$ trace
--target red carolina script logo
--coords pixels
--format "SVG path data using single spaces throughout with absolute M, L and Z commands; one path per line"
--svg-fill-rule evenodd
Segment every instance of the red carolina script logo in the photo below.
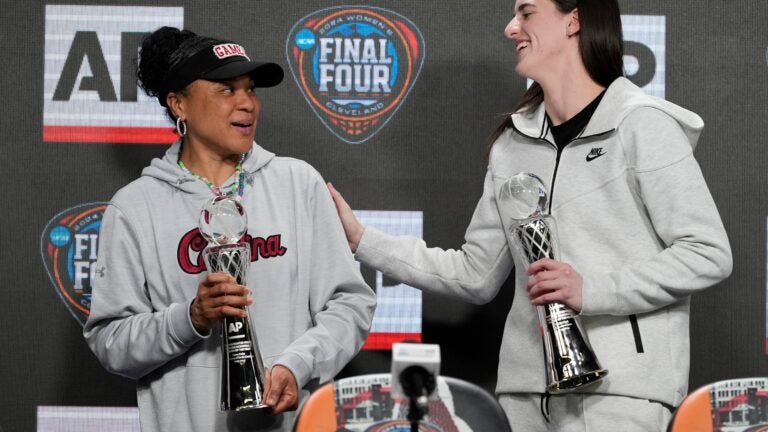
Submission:
M 177 254 L 179 264 L 181 269 L 185 272 L 191 274 L 198 274 L 206 270 L 206 268 L 202 252 L 208 244 L 208 243 L 200 233 L 197 227 L 184 234 L 179 244 Z M 261 258 L 265 259 L 282 256 L 286 253 L 287 249 L 281 245 L 281 234 L 270 235 L 266 238 L 260 237 L 252 237 L 247 234 L 243 238 L 243 242 L 250 245 L 251 253 L 251 261 L 254 262 Z

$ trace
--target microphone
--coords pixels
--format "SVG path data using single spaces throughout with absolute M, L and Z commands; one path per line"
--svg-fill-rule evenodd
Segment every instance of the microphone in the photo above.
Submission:
M 392 348 L 392 362 L 391 369 L 392 397 L 407 397 L 409 401 L 409 410 L 407 418 L 415 425 L 428 413 L 428 399 L 435 389 L 440 367 L 440 350 L 439 345 L 433 344 L 403 343 L 393 343 Z

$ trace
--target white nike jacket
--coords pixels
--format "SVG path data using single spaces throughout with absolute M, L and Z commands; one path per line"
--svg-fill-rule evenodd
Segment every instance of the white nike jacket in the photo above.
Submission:
M 636 397 L 677 405 L 687 392 L 689 365 L 689 296 L 720 281 L 731 273 L 732 259 L 726 232 L 692 151 L 704 124 L 699 116 L 671 103 L 646 95 L 626 78 L 618 78 L 609 87 L 584 131 L 558 154 L 547 123 L 543 103 L 535 112 L 512 114 L 512 126 L 501 135 L 492 148 L 483 193 L 465 235 L 465 243 L 460 250 L 429 249 L 421 239 L 390 236 L 368 227 L 356 252 L 356 259 L 410 285 L 479 303 L 491 301 L 513 268 L 517 268 L 515 298 L 506 322 L 500 354 L 497 393 L 543 393 L 545 389 L 545 363 L 536 314 L 526 292 L 527 275 L 522 264 L 516 266 L 505 237 L 511 224 L 497 200 L 500 187 L 507 178 L 522 171 L 537 174 L 549 188 L 552 215 L 557 219 L 561 260 L 570 263 L 584 278 L 582 321 L 601 364 L 610 373 L 605 380 L 582 391 Z

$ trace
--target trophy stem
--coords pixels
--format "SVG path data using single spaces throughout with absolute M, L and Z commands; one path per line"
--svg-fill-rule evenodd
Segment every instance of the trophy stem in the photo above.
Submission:
M 237 410 L 264 408 L 268 407 L 263 403 L 264 377 L 264 367 L 263 362 L 247 308 L 245 318 L 225 317 L 221 323 L 221 349 L 222 355 L 220 405 L 222 410 Z M 250 247 L 246 244 L 233 244 L 235 245 L 210 246 L 204 250 L 204 256 L 209 272 L 224 272 L 233 276 L 238 284 L 245 285 L 248 266 L 250 262 Z
M 251 327 L 247 318 L 224 318 L 222 322 L 222 363 L 221 406 L 223 410 L 237 410 L 267 407 L 263 403 L 263 366 L 257 346 L 251 341 L 256 339 L 252 334 Z

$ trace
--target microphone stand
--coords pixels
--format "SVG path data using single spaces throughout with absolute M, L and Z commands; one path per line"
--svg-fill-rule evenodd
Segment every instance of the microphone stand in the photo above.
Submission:
M 426 396 L 420 396 L 416 398 L 410 398 L 409 407 L 407 418 L 411 424 L 411 432 L 418 432 L 419 428 L 419 424 L 425 414 L 426 415 L 428 412 L 428 402 Z
M 436 386 L 435 377 L 420 366 L 412 366 L 407 368 L 401 373 L 400 378 L 404 393 L 409 397 L 409 408 L 406 418 L 410 421 L 411 427 L 411 432 L 418 432 L 419 428 L 419 423 L 428 412 L 429 408 L 428 403 L 428 397 L 434 390 Z

